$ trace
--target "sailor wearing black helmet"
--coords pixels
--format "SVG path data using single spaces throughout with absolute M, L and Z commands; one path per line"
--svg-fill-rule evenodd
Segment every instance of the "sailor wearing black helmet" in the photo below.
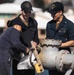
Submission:
M 37 25 L 37 21 L 31 17 L 30 18 L 31 14 L 31 11 L 33 11 L 31 3 L 28 1 L 24 1 L 21 5 L 21 14 L 17 17 L 10 21 L 10 23 L 8 25 L 9 27 L 15 25 L 21 25 L 22 27 L 21 38 L 21 42 L 27 47 L 25 48 L 30 48 L 31 46 L 30 42 L 33 40 L 34 42 L 35 47 L 38 43 L 38 32 Z M 17 70 L 17 63 L 18 63 L 17 59 L 15 60 L 13 60 L 13 75 L 26 75 L 24 74 L 29 75 L 35 75 L 35 71 L 33 70 L 27 70 L 21 71 Z M 16 52 L 15 57 L 17 53 L 18 55 L 21 53 Z
M 31 3 L 27 1 L 26 1 L 22 3 L 21 6 L 22 16 L 27 22 L 31 14 L 32 9 L 33 11 Z
M 62 3 L 60 2 L 56 2 L 52 3 L 48 8 L 48 11 L 51 15 L 53 19 L 47 23 L 46 32 L 46 38 L 58 40 L 62 40 L 62 43 L 60 47 L 59 46 L 59 50 L 68 50 L 70 53 L 70 46 L 73 46 L 74 44 L 74 23 L 69 20 L 65 17 L 63 13 L 64 13 L 64 7 Z M 64 75 L 65 73 L 60 72 L 56 70 L 49 70 L 49 75 Z

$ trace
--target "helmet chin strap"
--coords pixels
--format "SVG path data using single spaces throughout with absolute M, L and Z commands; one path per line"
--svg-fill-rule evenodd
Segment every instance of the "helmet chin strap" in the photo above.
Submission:
M 22 16 L 23 20 L 28 22 L 28 18 L 26 18 L 26 16 L 22 14 Z
M 27 26 L 28 26 L 28 20 L 27 22 L 21 14 L 20 17 L 20 18 L 23 23 Z

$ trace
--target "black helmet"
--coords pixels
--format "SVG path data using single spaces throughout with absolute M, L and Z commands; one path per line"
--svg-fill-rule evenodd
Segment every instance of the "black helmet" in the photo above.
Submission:
M 60 2 L 55 2 L 53 3 L 49 6 L 48 11 L 49 13 L 54 14 L 60 11 L 63 11 L 64 13 L 64 7 L 62 3 Z
M 25 11 L 24 12 L 32 11 L 33 10 L 32 7 L 31 3 L 28 1 L 24 1 L 21 5 L 21 9 Z

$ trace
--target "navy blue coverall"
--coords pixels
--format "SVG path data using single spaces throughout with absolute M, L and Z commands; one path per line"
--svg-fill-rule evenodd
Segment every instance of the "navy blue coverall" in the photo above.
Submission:
M 63 43 L 71 40 L 74 40 L 74 23 L 73 23 L 64 16 L 62 21 L 59 26 L 57 30 L 56 27 L 56 22 L 53 20 L 51 20 L 51 21 L 47 23 L 46 32 L 46 38 L 50 39 L 61 40 L 62 40 Z M 51 70 L 50 72 L 49 70 L 49 75 L 64 75 L 64 73 L 59 72 L 56 70 Z M 66 48 L 59 48 L 60 51 L 62 49 L 70 51 L 70 48 L 68 47 L 64 47 Z
M 21 50 L 19 51 L 25 53 L 25 51 L 26 47 L 21 43 L 20 38 L 20 32 L 14 28 L 12 27 L 10 27 L 6 29 L 0 36 L 0 75 L 10 75 L 10 69 L 11 61 L 12 57 L 14 54 L 13 48 L 17 48 L 17 50 Z
M 20 14 L 19 16 L 12 20 L 10 24 L 10 26 L 12 26 L 16 24 L 23 26 L 22 27 L 21 37 L 21 41 L 26 47 L 30 48 L 31 47 L 31 43 L 30 43 L 32 40 L 36 42 L 38 44 L 39 43 L 38 34 L 37 24 L 36 20 L 30 17 L 29 18 L 28 22 L 28 26 L 25 25 L 20 18 Z M 13 75 L 26 75 L 24 74 L 29 75 L 35 75 L 35 71 L 33 70 L 25 70 L 23 71 L 24 70 L 19 71 L 21 70 L 17 70 L 17 67 L 16 69 L 18 61 L 17 60 L 13 60 Z M 17 51 L 16 54 L 18 54 L 20 56 Z

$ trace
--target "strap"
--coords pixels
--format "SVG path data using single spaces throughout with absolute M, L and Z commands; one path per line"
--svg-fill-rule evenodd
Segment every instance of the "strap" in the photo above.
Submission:
M 21 15 L 20 14 L 20 18 L 23 23 L 27 26 L 28 26 L 28 21 L 25 21 Z

